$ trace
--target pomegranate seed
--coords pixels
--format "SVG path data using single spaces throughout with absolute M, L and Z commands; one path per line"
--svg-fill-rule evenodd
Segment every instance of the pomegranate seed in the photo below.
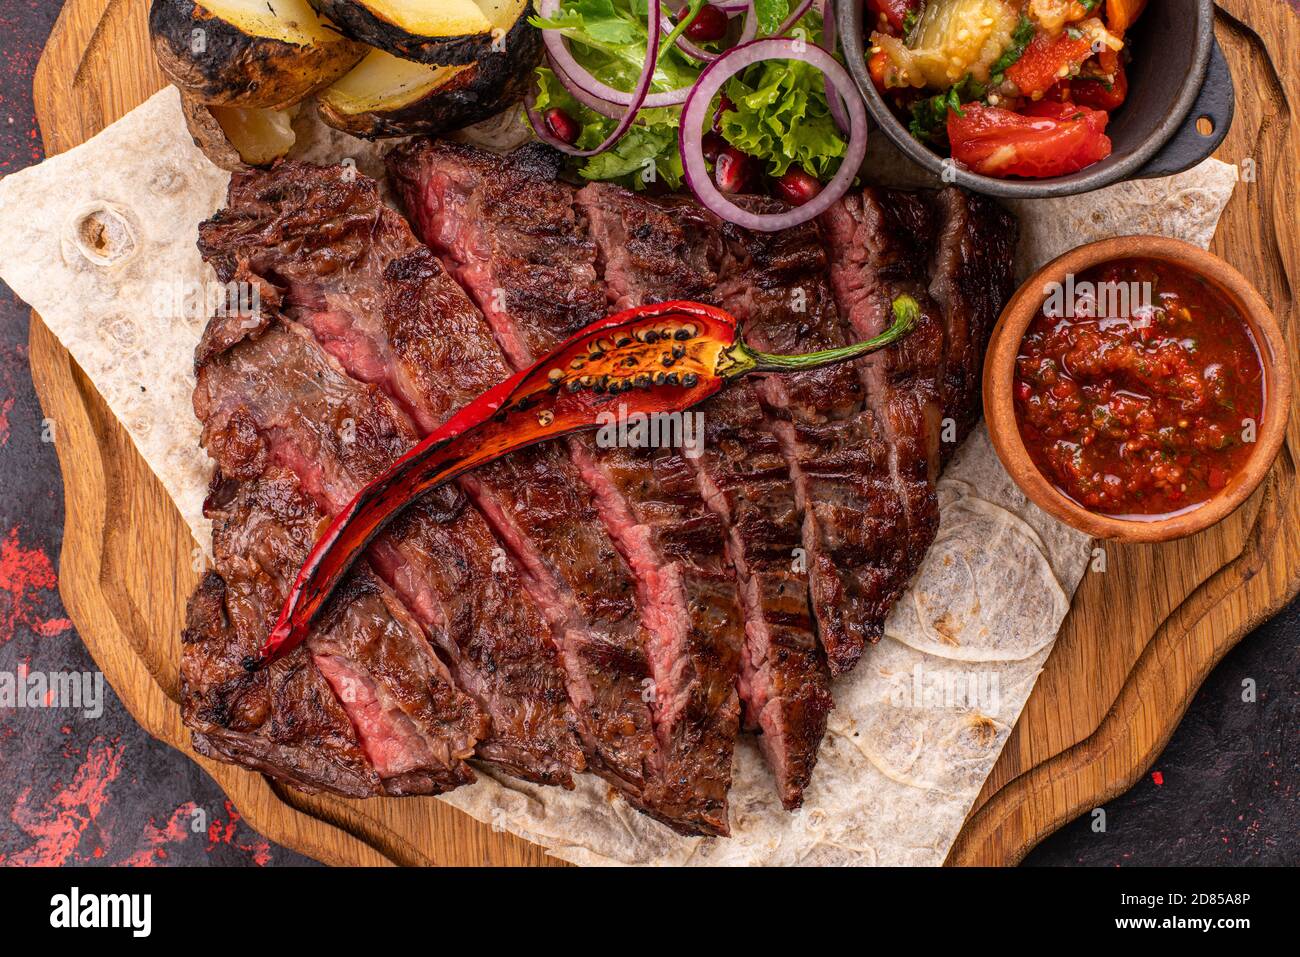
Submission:
M 576 120 L 563 110 L 559 108 L 552 108 L 544 114 L 545 124 L 550 133 L 560 141 L 570 145 L 576 142 L 580 132 L 580 127 Z
M 743 192 L 750 177 L 750 157 L 732 146 L 728 146 L 716 157 L 714 174 L 718 187 L 723 193 L 738 193 Z
M 734 109 L 734 105 L 725 94 L 720 94 L 718 105 L 714 114 L 712 128 L 715 133 L 721 133 L 720 127 L 722 115 L 726 112 Z
M 711 163 L 716 163 L 719 156 L 727 146 L 726 142 L 721 136 L 716 133 L 711 132 L 704 135 L 702 142 L 702 153 L 704 158 Z
M 782 198 L 791 204 L 797 206 L 806 203 L 815 197 L 822 190 L 822 185 L 817 179 L 801 169 L 792 166 L 786 173 L 777 180 L 777 189 Z
M 709 42 L 719 40 L 726 34 L 729 22 L 727 16 L 719 8 L 707 4 L 701 8 L 696 17 L 684 32 L 685 37 L 695 42 Z

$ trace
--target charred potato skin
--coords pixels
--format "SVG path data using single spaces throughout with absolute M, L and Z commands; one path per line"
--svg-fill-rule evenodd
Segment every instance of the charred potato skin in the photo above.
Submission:
M 148 25 L 159 67 L 187 95 L 198 102 L 215 105 L 280 109 L 298 102 L 337 79 L 358 62 L 366 51 L 363 45 L 345 39 L 325 47 L 302 47 L 272 38 L 248 36 L 232 24 L 206 12 L 192 0 L 152 0 Z M 205 50 L 196 54 L 192 49 L 192 36 L 195 29 L 205 30 Z
M 218 121 L 210 112 L 208 106 L 182 93 L 182 111 L 188 131 L 196 147 L 202 150 L 211 162 L 219 168 L 233 173 L 246 171 L 251 168 L 228 140 Z
M 540 32 L 521 16 L 507 36 L 503 50 L 480 58 L 474 66 L 458 74 L 445 86 L 405 107 L 391 112 L 342 115 L 333 111 L 322 99 L 319 103 L 319 112 L 326 125 L 365 139 L 375 139 L 411 135 L 437 135 L 483 120 L 523 98 L 531 81 L 534 69 L 541 59 L 542 41 Z
M 339 26 L 349 37 L 404 59 L 439 66 L 460 66 L 473 63 L 491 53 L 494 37 L 489 33 L 446 37 L 422 38 L 408 34 L 399 27 L 375 15 L 363 5 L 352 0 L 308 0 L 314 8 Z M 507 43 L 520 22 L 525 21 L 531 8 L 527 3 L 506 37 Z

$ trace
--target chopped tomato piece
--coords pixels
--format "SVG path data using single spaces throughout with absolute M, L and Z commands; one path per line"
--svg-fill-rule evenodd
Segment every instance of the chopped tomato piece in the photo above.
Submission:
M 1111 32 L 1121 36 L 1138 19 L 1146 4 L 1146 0 L 1107 0 L 1106 7 L 1106 15 L 1107 25 Z
M 976 103 L 964 105 L 960 116 L 954 111 L 949 113 L 947 127 L 953 158 L 976 173 L 997 177 L 1016 176 L 1034 178 L 1054 177 L 1078 171 L 1108 156 L 1113 146 L 1104 132 L 1108 119 L 1107 113 L 1081 106 L 1043 101 L 1030 106 L 1024 115 Z
M 1077 104 L 1099 110 L 1110 111 L 1116 109 L 1124 103 L 1128 89 L 1126 73 L 1124 67 L 1120 64 L 1112 82 L 1109 86 L 1099 79 L 1077 79 L 1071 84 L 1070 99 Z
M 879 50 L 868 59 L 868 71 L 874 85 L 882 95 L 887 92 L 886 73 L 889 63 L 889 58 L 884 50 Z
M 1045 93 L 1060 80 L 1069 75 L 1070 68 L 1087 60 L 1093 53 L 1091 42 L 1083 35 L 1070 36 L 1072 31 L 1066 30 L 1053 40 L 1044 33 L 1039 33 L 1025 50 L 1020 59 L 1005 71 L 1006 78 L 1017 85 L 1022 96 L 1031 97 Z
M 908 15 L 919 10 L 922 0 L 867 0 L 866 8 L 871 20 L 867 25 L 866 33 L 869 33 L 873 26 L 885 29 L 893 35 L 902 35 Z

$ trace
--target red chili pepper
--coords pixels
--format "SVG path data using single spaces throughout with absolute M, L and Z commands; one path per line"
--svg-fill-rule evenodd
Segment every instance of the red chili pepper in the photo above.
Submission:
M 627 310 L 594 323 L 528 369 L 513 376 L 474 400 L 359 492 L 322 535 L 305 562 L 257 659 L 246 659 L 244 665 L 251 672 L 291 651 L 305 639 L 337 583 L 386 523 L 420 495 L 476 467 L 537 442 L 597 427 L 600 411 L 621 402 L 626 414 L 680 413 L 719 391 L 726 382 L 749 373 L 798 371 L 854 359 L 891 344 L 909 332 L 919 316 L 919 305 L 906 295 L 893 301 L 894 324 L 879 336 L 854 345 L 796 356 L 772 355 L 751 350 L 742 342 L 738 322 L 720 308 L 678 300 Z

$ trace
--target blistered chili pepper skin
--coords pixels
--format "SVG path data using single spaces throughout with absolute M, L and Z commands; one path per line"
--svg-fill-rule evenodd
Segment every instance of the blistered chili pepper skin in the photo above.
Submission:
M 364 488 L 331 523 L 306 560 L 259 655 L 243 662 L 250 672 L 282 656 L 304 640 L 336 585 L 375 536 L 401 509 L 426 492 L 474 468 L 532 444 L 598 426 L 601 411 L 616 407 L 622 415 L 683 412 L 719 391 L 727 381 L 754 371 L 797 371 L 855 358 L 894 342 L 910 331 L 920 310 L 914 300 L 904 296 L 894 303 L 895 322 L 889 330 L 869 342 L 804 356 L 774 356 L 749 350 L 740 338 L 738 322 L 723 310 L 694 302 L 672 301 L 624 311 L 592 324 L 542 360 L 496 386 L 465 407 Z

